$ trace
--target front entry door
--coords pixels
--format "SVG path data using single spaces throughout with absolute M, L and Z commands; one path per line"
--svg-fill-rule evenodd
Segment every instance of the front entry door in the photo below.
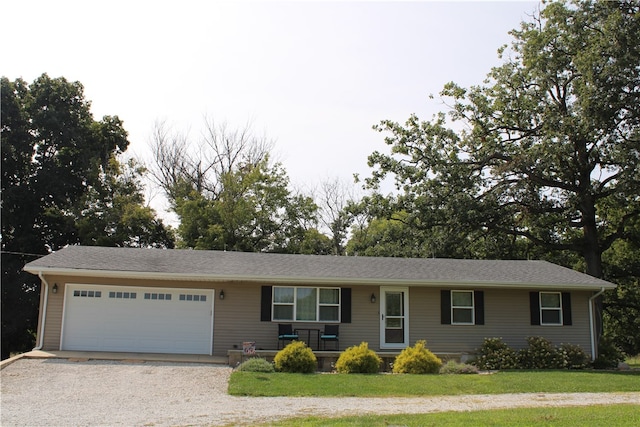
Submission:
M 381 335 L 380 340 L 380 347 L 389 349 L 396 348 L 404 348 L 408 346 L 409 329 L 408 320 L 408 288 L 388 288 L 382 287 L 380 294 L 380 331 Z

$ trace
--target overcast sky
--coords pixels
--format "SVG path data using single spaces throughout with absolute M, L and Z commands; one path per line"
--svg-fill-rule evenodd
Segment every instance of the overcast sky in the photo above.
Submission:
M 517 27 L 539 6 L 536 1 L 486 2 L 352 2 L 188 1 L 35 1 L 4 1 L 0 34 L 3 45 L 1 74 L 12 80 L 21 77 L 30 82 L 43 73 L 82 82 L 96 120 L 107 114 L 120 116 L 131 139 L 130 154 L 148 161 L 148 146 L 154 123 L 161 119 L 198 139 L 204 115 L 237 128 L 251 121 L 255 132 L 275 140 L 275 156 L 283 163 L 295 187 L 307 188 L 334 178 L 350 180 L 353 174 L 368 175 L 367 156 L 375 150 L 384 150 L 383 135 L 372 130 L 372 126 L 385 118 L 403 122 L 412 112 L 425 119 L 445 109 L 440 100 L 427 97 L 438 93 L 449 80 L 465 86 L 480 84 L 491 67 L 499 64 L 496 49 L 510 41 L 509 30 Z

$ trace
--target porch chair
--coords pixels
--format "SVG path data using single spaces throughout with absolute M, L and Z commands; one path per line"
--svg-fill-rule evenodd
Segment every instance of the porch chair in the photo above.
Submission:
M 339 325 L 325 325 L 324 331 L 320 337 L 322 343 L 322 347 L 325 351 L 327 341 L 332 341 L 336 342 L 336 349 L 334 350 L 339 350 Z
M 298 340 L 298 334 L 294 332 L 293 328 L 291 324 L 278 324 L 278 349 L 284 346 L 284 341 L 289 341 Z

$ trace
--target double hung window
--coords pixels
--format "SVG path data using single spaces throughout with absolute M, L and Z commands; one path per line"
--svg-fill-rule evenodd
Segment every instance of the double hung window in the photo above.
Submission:
M 340 322 L 340 288 L 289 287 L 281 287 L 273 286 L 272 315 L 272 320 L 277 321 L 296 321 L 303 322 L 307 321 L 336 322 Z
M 453 290 L 451 293 L 451 314 L 452 324 L 461 324 L 474 325 L 474 291 L 457 291 Z
M 539 296 L 540 298 L 540 319 L 542 325 L 563 325 L 562 312 L 562 298 L 560 292 L 540 292 Z

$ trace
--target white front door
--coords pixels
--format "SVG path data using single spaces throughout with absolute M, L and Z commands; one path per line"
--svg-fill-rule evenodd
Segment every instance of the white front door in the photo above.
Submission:
M 210 289 L 151 288 L 110 285 L 98 285 L 66 284 L 61 344 L 61 350 L 104 351 L 158 353 L 212 354 L 213 340 L 213 315 L 214 291 Z
M 380 348 L 393 349 L 404 348 L 408 346 L 409 336 L 408 297 L 409 288 L 382 287 L 380 293 Z

